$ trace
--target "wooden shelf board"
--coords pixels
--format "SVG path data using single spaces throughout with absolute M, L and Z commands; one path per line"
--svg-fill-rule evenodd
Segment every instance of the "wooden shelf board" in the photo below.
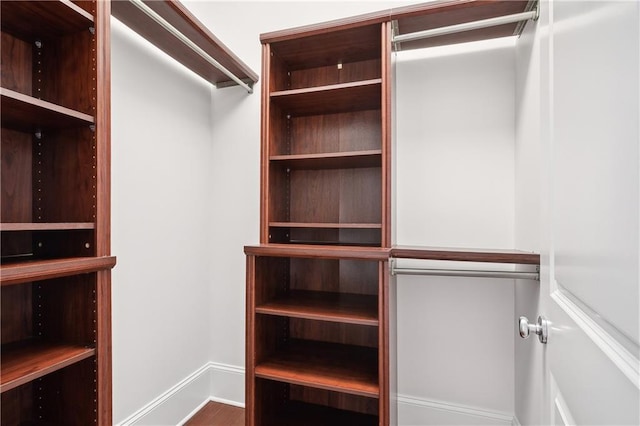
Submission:
M 92 222 L 81 222 L 77 223 L 0 223 L 0 231 L 4 232 L 7 231 L 44 231 L 67 230 L 90 230 L 95 229 L 95 224 Z
M 124 0 L 112 2 L 112 15 L 170 56 L 206 80 L 219 86 L 236 85 L 230 78 L 180 41 L 130 2 Z M 145 4 L 200 48 L 239 78 L 250 85 L 258 81 L 258 76 L 214 35 L 186 8 L 178 1 L 152 1 L 144 0 Z
M 67 276 L 93 272 L 110 269 L 114 267 L 116 263 L 116 258 L 112 256 L 106 256 L 102 257 L 85 257 L 41 260 L 34 260 L 5 264 L 0 267 L 0 284 L 3 286 L 56 278 Z
M 24 40 L 32 41 L 49 36 L 59 36 L 87 30 L 94 25 L 94 20 L 91 14 L 69 0 L 52 0 L 48 1 L 4 1 L 0 2 L 1 29 L 6 32 Z
M 479 1 L 437 2 L 401 8 L 395 11 L 398 27 L 398 34 L 400 35 L 464 23 L 520 13 L 526 10 L 528 0 L 503 0 L 501 1 L 487 2 Z M 402 51 L 490 39 L 517 35 L 518 23 L 503 25 L 456 33 L 419 40 L 397 43 L 395 48 Z
M 379 397 L 377 349 L 338 344 L 306 341 L 293 340 L 288 343 L 284 349 L 259 364 L 255 368 L 255 373 L 257 377 L 328 390 L 375 398 Z
M 438 0 L 408 6 L 378 11 L 331 21 L 261 34 L 260 39 L 262 43 L 277 43 L 276 48 L 281 44 L 287 48 L 285 52 L 290 56 L 294 56 L 289 50 L 295 51 L 297 41 L 308 39 L 313 41 L 322 40 L 323 35 L 365 27 L 391 21 L 397 21 L 399 34 L 405 34 L 472 21 L 524 12 L 529 0 L 498 0 L 494 1 L 474 0 Z M 508 25 L 464 32 L 409 42 L 397 43 L 396 50 L 405 50 L 481 40 L 512 35 L 516 35 L 517 23 Z M 303 59 L 307 57 L 302 50 Z M 318 48 L 314 51 L 318 54 Z
M 308 258 L 341 259 L 384 261 L 388 260 L 389 248 L 350 246 L 319 245 L 285 244 L 271 243 L 253 246 L 244 246 L 244 252 L 248 255 L 274 257 L 297 257 Z
M 33 341 L 2 346 L 2 352 L 0 380 L 0 392 L 4 392 L 63 368 L 95 355 L 95 349 L 77 345 L 65 344 L 51 344 Z
M 269 227 L 286 228 L 304 228 L 327 229 L 381 229 L 382 225 L 379 223 L 335 223 L 313 222 L 269 222 Z
M 381 78 L 361 81 L 323 86 L 272 92 L 270 95 L 271 101 L 276 103 L 288 113 L 294 116 L 335 113 L 360 110 L 379 109 L 381 105 Z
M 540 255 L 536 253 L 514 250 L 469 249 L 467 248 L 446 248 L 430 247 L 408 246 L 393 246 L 390 251 L 390 256 L 396 258 L 407 258 L 412 259 L 435 260 L 462 261 L 477 262 L 500 263 L 527 264 L 536 265 L 540 265 Z
M 382 150 L 368 150 L 366 151 L 340 152 L 332 153 L 305 154 L 287 155 L 275 155 L 270 157 L 270 161 L 276 164 L 294 169 L 331 169 L 369 167 L 380 167 L 382 158 Z
M 365 414 L 324 406 L 296 401 L 288 401 L 283 408 L 277 412 L 277 422 L 278 426 L 324 426 L 328 425 L 335 426 L 379 426 L 379 416 Z
M 308 319 L 373 326 L 378 326 L 379 322 L 377 317 L 378 305 L 378 296 L 350 294 L 306 291 L 292 291 L 284 297 L 256 306 L 256 313 Z
M 2 127 L 28 132 L 34 132 L 40 129 L 62 128 L 88 126 L 94 124 L 94 118 L 89 115 L 20 93 L 4 88 L 0 88 L 2 117 L 1 119 Z

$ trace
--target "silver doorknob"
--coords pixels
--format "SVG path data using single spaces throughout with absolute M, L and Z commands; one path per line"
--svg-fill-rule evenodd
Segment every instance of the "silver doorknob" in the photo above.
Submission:
M 531 333 L 538 335 L 540 343 L 546 344 L 548 336 L 548 321 L 543 316 L 539 316 L 536 324 L 530 324 L 528 319 L 522 315 L 519 319 L 519 333 L 522 338 L 528 338 Z

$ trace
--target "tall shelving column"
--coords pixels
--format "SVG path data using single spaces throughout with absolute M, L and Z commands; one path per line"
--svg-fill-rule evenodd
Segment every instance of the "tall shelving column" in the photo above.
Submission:
M 2 299 L 2 362 L 0 380 L 2 424 L 112 425 L 111 404 L 111 270 L 116 260 L 110 254 L 110 53 L 109 37 L 110 1 L 1 2 L 2 71 L 0 90 L 2 114 L 1 159 L 2 164 L 0 229 L 2 240 L 2 264 L 0 272 Z
M 383 22 L 340 26 L 317 31 L 307 28 L 263 35 L 262 146 L 261 163 L 261 245 L 247 248 L 247 425 L 352 425 L 388 425 L 390 416 L 389 351 L 389 296 L 388 249 L 390 242 L 389 212 L 390 98 L 390 24 Z

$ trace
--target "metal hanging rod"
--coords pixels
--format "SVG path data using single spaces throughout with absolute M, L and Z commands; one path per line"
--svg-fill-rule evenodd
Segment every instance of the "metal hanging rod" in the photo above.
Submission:
M 149 17 L 155 21 L 166 30 L 177 38 L 188 47 L 208 62 L 250 93 L 253 93 L 253 88 L 247 84 L 212 57 L 158 14 L 146 5 L 144 4 L 142 0 L 129 0 L 130 2 Z
M 482 20 L 469 22 L 448 26 L 411 33 L 399 35 L 395 35 L 392 39 L 393 43 L 405 42 L 456 33 L 495 26 L 530 20 L 536 20 L 539 14 L 539 10 L 537 6 L 534 10 Z
M 391 269 L 391 275 L 412 275 L 435 276 L 464 277 L 496 278 L 517 279 L 526 279 L 540 281 L 539 272 L 509 271 L 470 270 L 448 269 L 413 268 L 397 268 L 392 262 Z

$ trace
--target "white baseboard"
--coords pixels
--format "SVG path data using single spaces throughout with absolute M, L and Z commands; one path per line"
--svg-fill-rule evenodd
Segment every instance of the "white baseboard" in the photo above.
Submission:
M 220 363 L 209 362 L 123 421 L 117 426 L 149 426 L 182 425 L 208 402 L 213 401 L 244 408 L 244 368 Z M 406 395 L 398 395 L 398 424 L 402 426 L 455 425 L 490 425 L 521 426 L 514 414 L 488 410 L 445 401 L 430 400 Z
M 498 425 L 511 426 L 514 418 L 513 414 L 509 413 L 494 411 L 473 407 L 451 402 L 431 400 L 405 395 L 398 395 L 398 425 L 403 426 L 455 425 Z
M 166 426 L 182 425 L 194 414 L 210 401 L 219 402 L 244 408 L 244 368 L 219 363 L 209 362 L 168 390 L 118 424 L 118 426 Z

